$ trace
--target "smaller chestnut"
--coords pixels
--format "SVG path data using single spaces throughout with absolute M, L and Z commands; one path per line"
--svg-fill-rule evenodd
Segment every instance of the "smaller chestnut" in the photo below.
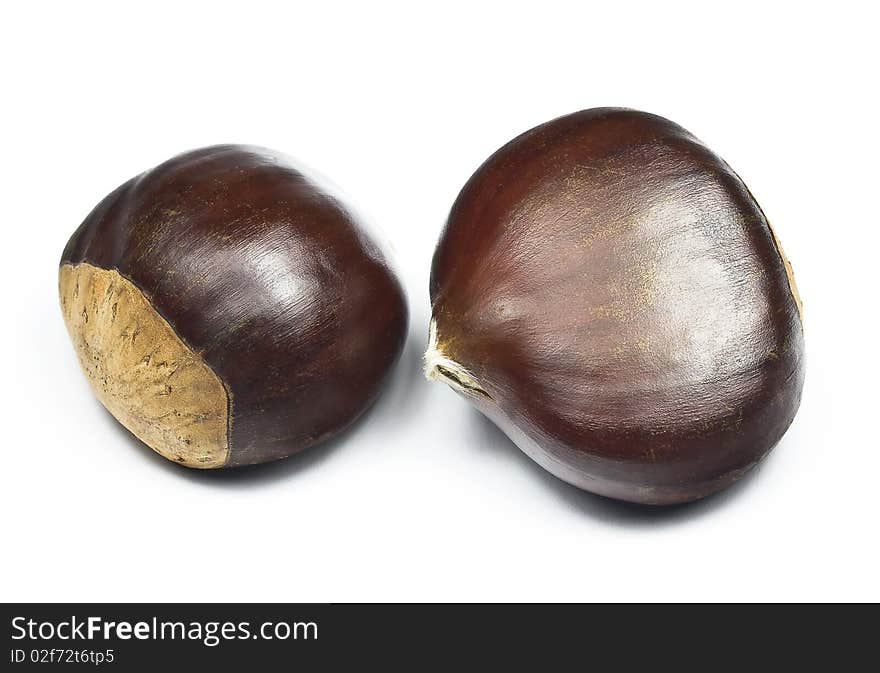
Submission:
M 799 300 L 791 268 L 763 212 L 743 182 L 727 164 L 683 128 L 661 117 L 632 110 L 607 108 L 582 111 L 550 121 L 515 138 L 489 158 L 466 183 L 453 206 L 433 259 L 430 286 L 433 315 L 426 361 L 426 376 L 448 383 L 503 429 L 524 452 L 553 474 L 582 489 L 613 498 L 648 504 L 681 503 L 706 496 L 733 483 L 768 453 L 791 424 L 799 404 L 804 375 L 803 336 Z
M 275 152 L 257 147 L 226 145 L 186 152 L 124 183 L 100 202 L 71 237 L 63 253 L 59 273 L 59 293 L 63 315 L 81 365 L 98 399 L 125 427 L 164 458 L 195 468 L 233 467 L 281 459 L 333 436 L 352 423 L 375 399 L 402 349 L 408 318 L 404 292 L 381 246 L 345 201 L 308 172 Z

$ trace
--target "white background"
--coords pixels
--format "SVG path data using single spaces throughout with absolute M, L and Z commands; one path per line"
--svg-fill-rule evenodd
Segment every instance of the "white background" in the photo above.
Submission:
M 715 3 L 439 3 L 265 4 L 246 3 L 9 3 L 0 11 L 2 248 L 2 466 L 0 470 L 0 599 L 124 601 L 695 600 L 880 600 L 877 491 L 880 487 L 877 396 L 878 86 L 877 22 L 864 3 Z M 606 104 L 633 107 L 668 116 L 696 134 L 732 165 L 759 199 L 793 262 L 805 307 L 807 376 L 802 408 L 785 438 L 759 469 L 727 492 L 697 504 L 669 510 L 620 505 L 579 491 L 546 474 L 444 385 L 426 383 L 419 371 L 429 315 L 427 284 L 432 252 L 449 206 L 466 179 L 491 152 L 518 133 L 560 114 Z M 168 463 L 131 438 L 96 402 L 79 370 L 56 304 L 56 267 L 65 241 L 92 207 L 121 181 L 181 151 L 222 141 L 262 144 L 291 154 L 336 181 L 392 240 L 411 305 L 411 331 L 401 364 L 373 412 L 343 439 L 284 462 L 239 473 L 198 473 Z

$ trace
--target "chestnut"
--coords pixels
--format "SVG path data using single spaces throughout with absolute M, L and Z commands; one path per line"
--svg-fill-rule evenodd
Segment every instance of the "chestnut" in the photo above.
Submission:
M 758 462 L 782 437 L 798 409 L 804 376 L 801 307 L 790 266 L 762 210 L 737 174 L 693 135 L 665 118 L 633 110 L 605 108 L 582 111 L 550 121 L 517 137 L 492 155 L 467 182 L 453 205 L 433 259 L 430 283 L 432 318 L 425 362 L 427 378 L 445 381 L 495 422 L 528 456 L 557 477 L 598 495 L 645 504 L 674 504 L 701 498 L 728 486 Z
M 247 146 L 223 145 L 186 152 L 125 182 L 99 203 L 70 238 L 60 260 L 59 289 L 62 312 L 81 365 L 98 399 L 127 429 L 165 458 L 193 468 L 218 468 L 260 463 L 286 457 L 332 436 L 350 424 L 373 402 L 401 351 L 409 318 L 404 293 L 385 252 L 356 213 L 317 177 L 271 150 Z

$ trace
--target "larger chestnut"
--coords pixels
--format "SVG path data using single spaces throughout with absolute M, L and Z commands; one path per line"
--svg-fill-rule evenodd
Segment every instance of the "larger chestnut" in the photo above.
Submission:
M 592 109 L 553 120 L 519 136 L 492 155 L 467 182 L 453 206 L 434 257 L 430 285 L 433 314 L 426 363 L 427 377 L 446 381 L 500 426 L 524 452 L 553 474 L 581 488 L 612 498 L 651 504 L 679 503 L 703 497 L 732 483 L 760 460 L 781 438 L 798 409 L 804 375 L 803 339 L 799 300 L 790 267 L 762 211 L 745 185 L 729 166 L 686 130 L 662 117 L 625 109 Z
M 212 468 L 259 463 L 288 456 L 341 431 L 371 404 L 402 349 L 408 320 L 404 293 L 384 253 L 361 219 L 333 192 L 312 175 L 270 150 L 241 146 L 215 146 L 182 154 L 126 182 L 97 205 L 70 239 L 61 258 L 59 288 L 63 314 L 81 364 L 97 397 L 123 425 L 162 456 L 191 467 Z

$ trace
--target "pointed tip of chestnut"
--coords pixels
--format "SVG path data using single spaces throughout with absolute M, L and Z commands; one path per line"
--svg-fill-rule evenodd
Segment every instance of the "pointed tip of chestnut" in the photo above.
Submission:
M 468 396 L 476 396 L 491 399 L 490 396 L 468 369 L 447 355 L 438 335 L 436 322 L 432 317 L 429 328 L 429 343 L 423 358 L 423 373 L 428 381 L 442 381 L 458 392 Z
M 435 336 L 427 359 L 429 378 L 441 378 L 462 393 L 460 370 L 492 395 L 468 397 L 542 467 L 573 485 L 608 497 L 648 504 L 674 504 L 704 497 L 733 483 L 765 456 L 784 434 L 798 409 L 804 375 L 802 308 L 790 265 L 757 202 L 729 166 L 683 128 L 654 114 L 605 107 L 560 117 L 520 135 L 492 155 L 467 182 L 453 206 L 433 259 L 430 287 Z M 444 371 L 443 357 L 457 366 Z

